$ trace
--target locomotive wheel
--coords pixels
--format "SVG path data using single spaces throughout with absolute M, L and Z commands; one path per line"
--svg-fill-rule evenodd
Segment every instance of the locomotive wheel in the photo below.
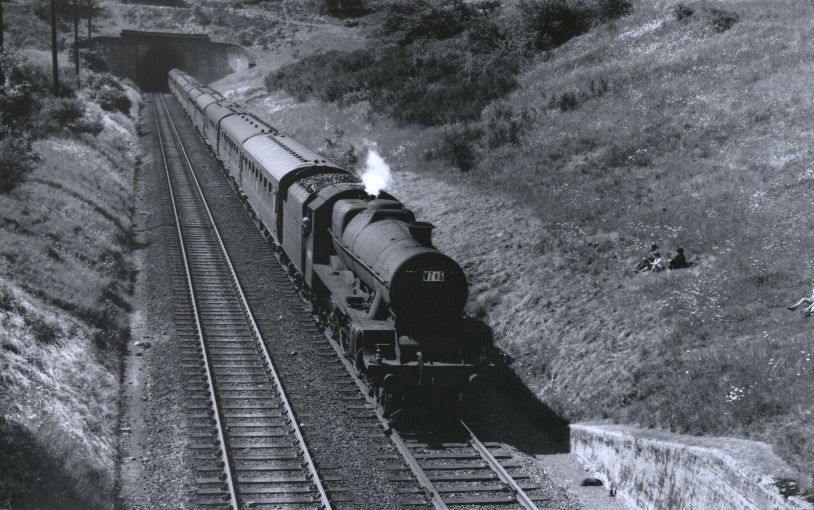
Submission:
M 388 418 L 394 414 L 399 408 L 400 400 L 396 394 L 389 392 L 384 387 L 377 387 L 375 390 L 376 399 L 385 417 Z

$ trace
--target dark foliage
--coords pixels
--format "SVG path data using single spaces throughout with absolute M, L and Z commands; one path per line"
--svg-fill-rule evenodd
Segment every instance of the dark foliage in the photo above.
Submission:
M 736 13 L 717 8 L 710 8 L 708 12 L 708 19 L 714 30 L 718 32 L 725 32 L 731 28 L 740 20 L 740 16 Z
M 527 28 L 536 35 L 534 42 L 537 48 L 545 50 L 557 47 L 570 39 L 587 31 L 590 26 L 590 21 L 584 6 L 563 0 L 522 0 L 520 6 Z
M 36 131 L 40 136 L 66 131 L 76 133 L 84 133 L 97 134 L 102 131 L 101 120 L 86 117 L 84 104 L 76 98 L 45 98 L 42 102 L 35 121 Z
M 338 17 L 354 17 L 361 16 L 368 13 L 369 9 L 365 0 L 324 0 L 325 11 L 329 14 Z
M 681 21 L 691 17 L 694 13 L 694 9 L 687 5 L 682 2 L 676 5 L 673 10 L 673 14 L 675 18 L 679 21 Z
M 437 144 L 429 149 L 425 154 L 426 159 L 436 159 L 440 158 L 448 160 L 459 169 L 465 172 L 470 170 L 475 164 L 477 160 L 478 148 L 484 133 L 480 127 L 465 124 L 463 125 L 451 125 L 446 127 L 442 136 Z
M 421 57 L 404 48 L 394 48 L 390 51 L 377 54 L 370 50 L 360 50 L 349 53 L 332 52 L 307 58 L 268 76 L 265 84 L 270 88 L 283 88 L 303 99 L 314 96 L 326 101 L 365 100 L 399 120 L 427 125 L 437 125 L 455 121 L 477 119 L 484 105 L 493 99 L 503 96 L 518 85 L 514 77 L 519 70 L 520 62 L 507 58 L 496 58 L 478 61 L 471 60 L 459 53 L 445 53 Z
M 467 2 L 463 0 L 417 0 L 409 2 L 392 2 L 387 9 L 378 41 L 366 49 L 344 53 L 336 51 L 310 56 L 268 75 L 265 83 L 268 89 L 282 88 L 302 100 L 314 98 L 329 102 L 348 103 L 367 101 L 376 109 L 402 122 L 448 127 L 444 139 L 426 155 L 446 158 L 463 170 L 472 168 L 480 145 L 486 144 L 490 147 L 518 143 L 524 121 L 514 116 L 481 118 L 485 106 L 515 90 L 518 85 L 516 77 L 537 49 L 551 49 L 595 25 L 631 12 L 631 0 L 521 0 L 519 19 L 500 15 L 501 2 L 494 0 Z M 577 108 L 578 97 L 566 94 L 562 98 L 560 109 Z M 591 96 L 607 92 L 607 83 L 591 83 Z
M 25 125 L 27 120 L 35 110 L 37 102 L 36 95 L 47 88 L 47 79 L 38 69 L 27 66 L 16 54 L 8 52 L 0 52 L 0 66 L 2 66 L 4 82 L 0 92 L 0 123 L 9 131 L 20 131 Z
M 537 49 L 546 50 L 556 48 L 574 37 L 582 34 L 596 24 L 614 19 L 629 14 L 632 10 L 632 3 L 628 0 L 571 1 L 567 0 L 521 0 L 520 7 L 527 29 L 534 34 L 534 42 Z
M 422 38 L 443 40 L 461 33 L 467 28 L 470 21 L 479 12 L 473 7 L 460 0 L 445 2 L 426 0 L 419 0 L 414 2 L 399 3 L 392 5 L 386 16 L 383 29 L 389 35 L 395 35 L 401 44 L 405 45 Z
M 104 73 L 110 71 L 109 66 L 101 51 L 97 50 L 87 50 L 80 52 L 80 56 L 84 65 L 93 72 Z
M 92 75 L 87 84 L 87 86 L 95 102 L 99 104 L 101 108 L 107 111 L 118 111 L 124 113 L 129 113 L 132 103 L 125 90 L 118 81 L 108 74 Z
M 7 193 L 14 189 L 17 185 L 24 181 L 26 176 L 33 168 L 34 163 L 38 160 L 37 156 L 32 152 L 30 140 L 20 135 L 8 133 L 4 135 L 0 132 L 0 193 Z

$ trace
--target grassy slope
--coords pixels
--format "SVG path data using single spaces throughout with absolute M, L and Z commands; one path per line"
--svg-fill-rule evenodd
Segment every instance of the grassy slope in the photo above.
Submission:
M 713 29 L 705 4 L 691 4 L 696 14 L 680 22 L 672 14 L 673 2 L 640 2 L 633 17 L 575 40 L 529 71 L 512 102 L 542 112 L 521 146 L 490 153 L 479 166 L 479 175 L 523 198 L 538 213 L 545 235 L 532 273 L 539 287 L 523 296 L 526 312 L 513 312 L 517 299 L 499 300 L 489 311 L 504 332 L 504 345 L 523 359 L 528 379 L 545 399 L 574 419 L 603 417 L 690 432 L 745 435 L 772 441 L 783 455 L 810 473 L 814 463 L 814 434 L 808 418 L 814 409 L 810 322 L 783 309 L 807 290 L 810 237 L 804 226 L 811 197 L 811 92 L 812 6 L 805 2 L 748 1 L 713 4 L 739 15 L 742 20 L 722 34 Z M 651 241 L 671 250 L 680 244 L 701 261 L 694 269 L 655 275 L 633 275 L 630 269 Z M 548 94 L 588 90 L 592 81 L 610 84 L 605 96 L 590 96 L 569 112 L 547 108 Z
M 104 131 L 96 137 L 47 138 L 34 144 L 41 161 L 25 182 L 0 200 L 0 401 L 0 445 L 4 462 L 0 463 L 0 497 L 13 497 L 14 507 L 47 507 L 86 508 L 110 505 L 114 480 L 115 438 L 118 392 L 118 355 L 116 350 L 100 350 L 99 346 L 116 342 L 105 336 L 120 334 L 119 310 L 115 305 L 127 291 L 127 242 L 130 219 L 130 193 L 134 160 L 134 124 L 128 116 L 103 112 Z
M 359 148 L 375 142 L 397 169 L 423 169 L 395 186 L 418 209 L 440 226 L 439 243 L 465 263 L 475 285 L 471 310 L 483 314 L 495 328 L 499 344 L 517 359 L 516 368 L 541 398 L 571 420 L 606 419 L 695 433 L 734 435 L 765 440 L 795 466 L 810 474 L 814 465 L 814 441 L 810 321 L 783 309 L 807 291 L 807 209 L 810 202 L 811 102 L 812 5 L 802 1 L 761 1 L 688 3 L 696 12 L 680 22 L 673 14 L 674 1 L 639 1 L 632 16 L 595 30 L 538 59 L 521 78 L 521 88 L 508 98 L 513 106 L 534 113 L 520 145 L 480 151 L 478 166 L 465 176 L 420 158 L 442 130 L 398 127 L 361 104 L 342 109 L 314 102 L 297 104 L 279 94 L 253 96 L 253 104 L 283 128 L 312 146 L 324 146 L 323 124 L 338 125 Z M 694 269 L 653 275 L 637 275 L 630 270 L 652 241 L 672 252 L 679 244 L 700 261 Z M 741 20 L 726 32 L 715 31 L 710 5 L 738 14 Z M 566 91 L 574 94 L 576 105 L 564 110 L 556 104 Z M 608 83 L 606 92 L 591 92 L 591 83 Z M 465 196 L 456 195 L 445 183 L 467 190 Z

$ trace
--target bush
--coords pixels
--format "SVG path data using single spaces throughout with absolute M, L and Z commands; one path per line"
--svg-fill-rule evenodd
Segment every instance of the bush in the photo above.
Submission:
M 0 90 L 0 123 L 9 129 L 15 131 L 23 129 L 37 104 L 36 94 L 42 91 L 43 82 L 47 82 L 44 76 L 39 76 L 38 69 L 31 66 L 21 59 L 14 53 L 3 51 L 0 55 L 0 67 L 3 71 L 5 80 L 4 86 Z
M 338 17 L 352 17 L 364 15 L 369 11 L 365 0 L 324 0 L 324 7 L 328 14 Z
M 483 107 L 492 100 L 501 97 L 517 87 L 517 83 L 514 77 L 521 67 L 519 61 L 510 57 L 490 57 L 470 60 L 458 53 L 433 53 L 423 56 L 415 56 L 408 49 L 400 48 L 378 54 L 366 49 L 344 54 L 334 51 L 304 59 L 267 76 L 266 85 L 269 89 L 283 88 L 301 99 L 315 96 L 324 101 L 336 102 L 349 98 L 356 100 L 369 100 L 376 107 L 399 120 L 427 125 L 441 125 L 457 121 L 477 119 Z
M 723 32 L 728 30 L 738 22 L 740 18 L 738 14 L 736 13 L 716 8 L 710 8 L 707 15 L 710 23 L 716 32 Z
M 538 49 L 546 50 L 558 47 L 572 38 L 587 31 L 590 26 L 588 10 L 582 5 L 569 2 L 565 0 L 521 0 L 520 8 L 528 30 L 535 34 L 535 44 Z
M 596 24 L 618 18 L 632 12 L 632 5 L 630 0 L 598 0 L 593 2 L 583 1 L 553 0 L 521 0 L 520 8 L 527 30 L 533 34 L 535 46 L 542 50 L 549 50 L 558 47 L 574 37 L 582 34 Z
M 677 21 L 681 21 L 690 17 L 693 16 L 694 12 L 693 8 L 690 7 L 683 3 L 680 3 L 675 6 L 673 10 L 673 14 Z
M 123 87 L 117 84 L 114 86 L 105 85 L 99 88 L 93 95 L 93 99 L 104 111 L 118 111 L 122 113 L 128 114 L 132 106 L 132 102 Z
M 80 53 L 80 55 L 85 66 L 92 71 L 99 73 L 104 73 L 110 71 L 109 66 L 102 52 L 98 50 L 86 50 Z
M 440 40 L 449 38 L 461 33 L 468 27 L 468 23 L 477 13 L 475 9 L 461 0 L 454 0 L 450 2 L 425 0 L 420 0 L 413 2 L 397 3 L 391 6 L 387 13 L 384 23 L 384 31 L 389 34 L 396 34 L 401 44 L 405 45 L 422 38 Z
M 483 130 L 475 126 L 466 124 L 464 125 L 451 125 L 446 127 L 438 143 L 425 153 L 424 157 L 429 160 L 441 158 L 449 161 L 463 172 L 469 171 L 477 161 L 477 148 L 480 144 L 483 136 Z
M 7 193 L 14 189 L 17 185 L 24 181 L 26 175 L 33 169 L 33 165 L 38 159 L 31 149 L 31 142 L 26 138 L 11 135 L 7 135 L 0 140 L 0 193 Z
M 78 134 L 85 133 L 96 135 L 103 130 L 100 118 L 86 116 L 84 106 L 80 100 L 73 98 L 47 98 L 43 101 L 35 123 L 36 129 L 39 136 L 45 136 L 49 134 L 58 133 L 66 131 Z

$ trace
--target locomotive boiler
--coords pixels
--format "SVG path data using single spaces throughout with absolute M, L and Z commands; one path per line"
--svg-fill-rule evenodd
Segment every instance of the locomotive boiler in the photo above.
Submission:
M 315 305 L 336 339 L 389 413 L 426 393 L 456 397 L 473 390 L 494 367 L 487 355 L 491 342 L 491 329 L 463 315 L 469 287 L 464 270 L 452 259 L 433 246 L 431 224 L 417 221 L 413 212 L 387 193 L 369 196 L 357 177 L 302 145 L 182 71 L 172 70 L 169 75 L 170 88 L 253 212 L 256 219 L 314 299 Z

